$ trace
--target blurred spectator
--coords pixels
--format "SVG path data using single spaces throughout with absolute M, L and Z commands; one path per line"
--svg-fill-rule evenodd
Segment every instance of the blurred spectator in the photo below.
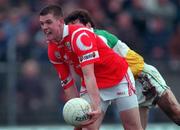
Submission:
M 171 69 L 175 71 L 180 70 L 180 22 L 176 28 L 176 30 L 169 43 L 170 59 L 170 65 Z
M 168 28 L 168 27 L 165 22 L 165 20 L 161 17 L 153 17 L 152 19 L 151 17 L 147 23 L 147 32 L 145 34 L 145 50 L 149 57 L 149 58 L 162 59 L 167 59 L 168 55 L 167 50 L 167 45 L 170 39 L 172 32 L 172 30 Z
M 31 17 L 33 16 L 31 10 L 30 6 L 25 2 L 21 3 L 23 4 L 19 4 L 21 5 L 18 7 L 20 11 L 19 12 L 19 16 L 21 20 L 22 24 L 23 24 L 28 28 L 30 27 L 28 26 L 30 22 Z
M 7 44 L 16 44 L 17 42 L 17 37 L 18 37 L 20 33 L 24 33 L 26 30 L 26 29 L 25 25 L 21 22 L 21 18 L 19 14 L 20 14 L 18 9 L 17 8 L 13 8 L 6 13 L 8 17 L 2 20 L 1 23 L 2 21 L 1 30 L 3 35 L 2 35 L 5 39 L 3 40 L 6 40 L 2 42 L 4 43 L 3 46 L 4 46 L 3 51 L 7 52 Z M 6 59 L 6 53 L 1 55 L 3 56 L 2 57 Z
M 164 18 L 166 22 L 169 26 L 172 26 L 173 23 L 176 18 L 176 15 L 177 11 L 175 6 L 173 2 L 170 0 L 144 0 L 144 6 L 147 12 L 148 14 L 149 12 L 149 16 L 158 16 Z
M 3 62 L 1 61 L 6 61 L 6 55 L 7 47 L 7 43 L 8 39 L 6 33 L 5 32 L 4 25 L 3 27 L 6 17 L 6 8 L 5 7 L 1 7 L 0 5 L 0 61 Z
M 2 25 L 0 25 L 0 61 L 3 62 L 1 61 L 6 61 L 6 57 L 7 45 L 7 38 L 2 28 Z
M 18 33 L 26 31 L 26 27 L 25 24 L 20 20 L 22 20 L 20 16 L 20 10 L 17 8 L 11 8 L 13 9 L 9 10 L 8 15 L 8 19 L 5 19 L 4 24 L 3 23 L 4 30 L 6 34 L 8 37 L 8 39 L 13 37 L 17 37 L 16 36 Z
M 63 8 L 64 12 L 63 11 L 64 15 L 66 15 L 70 13 L 77 8 L 79 8 L 78 2 L 77 1 L 69 0 L 67 1 L 63 4 Z
M 179 23 L 177 22 L 180 22 L 180 0 L 172 0 L 172 1 L 176 7 L 177 12 L 176 10 L 177 13 L 176 14 L 175 25 Z
M 99 28 L 105 29 L 111 27 L 109 26 L 113 26 L 112 21 L 108 18 L 107 17 L 103 10 L 101 8 L 97 8 L 95 9 L 91 12 L 91 13 L 95 23 L 96 27 Z
M 108 1 L 101 0 L 101 6 L 102 4 L 101 9 L 102 7 L 105 11 L 107 15 L 110 19 L 114 20 L 118 14 L 122 11 L 123 11 L 123 4 L 124 0 L 106 0 Z
M 79 4 L 81 8 L 86 9 L 90 12 L 93 12 L 98 9 L 101 9 L 100 5 L 100 1 L 98 0 L 79 0 Z M 76 0 L 76 2 L 77 2 L 77 1 Z
M 8 7 L 9 9 L 9 1 L 5 0 L 0 0 L 0 8 L 2 8 L 2 7 L 7 9 Z
M 29 18 L 29 24 L 27 25 L 29 33 L 30 33 L 32 38 L 33 38 L 33 37 L 40 29 L 38 20 L 38 16 L 34 14 L 33 13 L 30 20 Z
M 135 27 L 133 23 L 131 15 L 127 12 L 123 12 L 118 14 L 115 21 L 116 21 L 117 27 L 118 35 L 120 39 L 121 40 L 126 43 L 129 47 L 138 52 L 142 54 L 143 45 L 142 40 L 138 33 L 138 32 Z
M 45 93 L 43 87 L 43 83 L 41 80 L 40 75 L 40 71 L 39 64 L 34 60 L 28 60 L 22 65 L 21 74 L 18 81 L 17 86 L 17 99 L 19 120 L 25 123 L 32 123 L 30 122 L 38 123 L 39 120 L 37 120 L 43 117 L 39 116 L 39 115 L 43 110 L 44 99 Z
M 142 38 L 144 35 L 144 33 L 146 29 L 146 20 L 147 14 L 145 10 L 144 11 L 144 6 L 142 0 L 131 0 L 131 4 L 130 5 L 127 9 L 130 13 L 133 19 L 133 22 L 136 27 L 137 30 L 140 34 Z
M 101 0 L 87 0 L 89 1 L 80 0 L 80 7 L 87 10 L 91 13 L 91 15 L 94 20 L 95 25 L 97 28 L 101 28 L 104 29 L 108 26 L 109 26 L 113 25 L 111 24 L 112 20 L 109 19 L 104 11 L 101 6 L 100 1 Z
M 42 31 L 39 30 L 39 32 L 38 30 L 34 36 L 32 45 L 33 43 L 33 46 L 34 44 L 33 49 L 31 52 L 31 56 L 37 60 L 37 61 L 42 62 L 49 62 L 47 55 L 47 45 L 45 40 L 44 35 L 42 32 Z
M 16 45 L 17 61 L 20 62 L 24 62 L 26 60 L 31 58 L 30 56 L 31 48 L 32 50 L 32 45 L 30 43 L 30 37 L 28 33 L 26 32 L 22 32 L 18 33 L 16 37 L 16 41 L 14 42 L 18 43 Z

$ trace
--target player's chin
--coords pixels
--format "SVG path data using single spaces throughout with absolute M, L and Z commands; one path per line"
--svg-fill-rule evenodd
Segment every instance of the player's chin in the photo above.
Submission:
M 51 35 L 46 35 L 46 39 L 49 41 L 53 41 L 54 39 L 55 38 Z

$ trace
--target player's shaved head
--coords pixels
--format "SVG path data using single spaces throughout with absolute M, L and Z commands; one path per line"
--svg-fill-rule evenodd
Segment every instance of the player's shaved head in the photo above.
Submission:
M 41 10 L 39 14 L 41 15 L 39 16 L 44 16 L 49 14 L 53 14 L 54 17 L 58 18 L 63 17 L 63 13 L 62 8 L 58 5 L 49 5 L 47 6 Z

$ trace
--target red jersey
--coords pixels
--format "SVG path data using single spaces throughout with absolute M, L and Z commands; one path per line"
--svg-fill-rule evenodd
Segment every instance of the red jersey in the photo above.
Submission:
M 107 47 L 105 43 L 95 34 L 90 30 L 86 28 L 78 26 L 72 25 L 66 25 L 64 26 L 63 35 L 63 39 L 58 43 L 53 42 L 49 42 L 48 47 L 48 56 L 51 63 L 53 64 L 57 71 L 61 80 L 62 87 L 65 89 L 71 86 L 74 82 L 71 76 L 70 72 L 69 65 L 73 66 L 76 73 L 81 77 L 82 81 L 82 86 L 86 86 L 83 78 L 83 74 L 81 68 L 82 67 L 89 64 L 94 64 L 94 71 L 98 88 L 102 89 L 103 88 L 109 88 L 119 83 L 127 72 L 128 65 L 126 61 L 112 50 L 111 48 Z

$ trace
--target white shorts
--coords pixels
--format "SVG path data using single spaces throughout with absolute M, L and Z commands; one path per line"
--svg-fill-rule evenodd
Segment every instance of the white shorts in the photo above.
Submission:
M 138 105 L 137 96 L 133 93 L 135 93 L 135 85 L 134 78 L 132 73 L 129 68 L 127 73 L 119 84 L 116 85 L 111 88 L 101 89 L 99 90 L 100 94 L 101 102 L 101 108 L 105 113 L 108 107 L 111 103 L 115 103 L 117 107 L 119 112 L 125 110 L 127 110 L 133 108 L 138 107 Z M 91 102 L 91 101 L 88 95 L 87 91 L 85 87 L 81 87 L 80 94 L 82 98 L 83 98 L 89 102 Z
M 158 95 L 159 98 L 165 91 L 165 90 L 169 89 L 169 88 L 166 83 L 162 76 L 161 75 L 156 68 L 150 65 L 145 64 L 143 69 L 142 74 L 147 76 L 152 85 L 154 86 Z M 142 92 L 143 88 L 142 84 L 137 80 L 136 81 L 136 89 L 137 93 L 138 101 L 140 107 L 149 107 L 153 106 L 153 102 L 155 98 L 156 97 L 152 97 L 152 98 L 147 100 L 145 96 L 144 96 Z

